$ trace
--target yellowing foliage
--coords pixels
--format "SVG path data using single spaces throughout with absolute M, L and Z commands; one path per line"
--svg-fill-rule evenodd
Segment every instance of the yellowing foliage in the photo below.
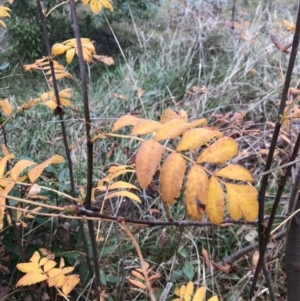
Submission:
M 17 269 L 26 274 L 17 282 L 16 287 L 21 286 L 26 286 L 34 284 L 45 281 L 47 281 L 49 287 L 56 286 L 57 288 L 61 288 L 62 292 L 66 295 L 68 295 L 80 281 L 79 275 L 66 275 L 74 270 L 74 267 L 70 267 L 64 268 L 64 262 L 62 259 L 59 268 L 54 267 L 58 264 L 53 260 L 51 260 L 46 257 L 41 258 L 40 254 L 36 251 L 32 256 L 28 263 L 23 263 L 17 264 Z
M 154 139 L 145 140 L 140 145 L 137 151 L 135 163 L 135 170 L 140 187 L 145 190 L 152 181 L 154 175 L 162 160 L 164 160 L 159 177 L 161 197 L 166 204 L 171 206 L 180 195 L 185 177 L 187 177 L 184 192 L 185 206 L 190 219 L 200 222 L 205 212 L 213 224 L 221 225 L 225 212 L 225 197 L 224 186 L 227 192 L 226 197 L 229 215 L 234 219 L 244 218 L 248 221 L 252 221 L 257 217 L 258 211 L 257 190 L 251 186 L 253 178 L 250 172 L 242 166 L 228 163 L 238 152 L 238 144 L 232 137 L 224 137 L 221 132 L 215 129 L 205 127 L 207 123 L 206 119 L 198 119 L 192 122 L 188 121 L 187 113 L 181 110 L 178 114 L 168 108 L 161 117 L 159 122 L 151 120 L 141 119 L 135 116 L 127 115 L 120 117 L 115 123 L 113 127 L 114 132 L 126 126 L 133 126 L 130 138 L 135 135 L 154 135 Z M 186 176 L 187 158 L 179 152 L 190 152 L 190 159 L 193 163 Z M 178 144 L 173 149 L 167 148 L 159 142 L 163 140 L 172 140 L 173 144 Z M 165 150 L 172 152 L 164 159 L 163 154 Z M 238 181 L 244 183 L 234 184 L 228 183 L 228 181 Z M 214 171 L 210 173 L 210 164 L 214 164 Z M 216 168 L 216 164 L 223 164 L 222 168 Z
M 10 17 L 10 10 L 9 8 L 4 6 L 0 6 L 0 18 L 5 17 Z M 0 25 L 1 25 L 5 28 L 6 28 L 6 24 L 1 20 L 0 21 Z
M 113 11 L 113 7 L 111 3 L 111 0 L 81 0 L 84 5 L 86 5 L 90 4 L 90 7 L 93 13 L 97 15 L 98 14 L 102 11 L 103 7 L 108 9 L 112 12 Z
M 60 54 L 66 53 L 66 60 L 69 65 L 72 61 L 75 54 L 75 53 L 78 54 L 76 39 L 70 39 L 61 43 L 57 43 L 52 46 L 52 55 L 55 56 L 62 55 Z M 85 38 L 81 38 L 81 43 L 84 61 L 91 63 L 93 60 L 93 55 L 96 53 L 95 48 L 93 44 L 90 40 L 90 39 Z
M 205 301 L 206 299 L 206 289 L 207 288 L 203 287 L 198 288 L 194 294 L 194 296 L 193 293 L 194 289 L 194 285 L 193 282 L 190 281 L 186 284 L 188 285 L 183 285 L 179 288 L 175 288 L 174 293 L 177 297 L 177 298 L 171 300 L 174 301 Z M 218 301 L 218 297 L 216 296 L 214 296 L 208 300 L 206 301 Z

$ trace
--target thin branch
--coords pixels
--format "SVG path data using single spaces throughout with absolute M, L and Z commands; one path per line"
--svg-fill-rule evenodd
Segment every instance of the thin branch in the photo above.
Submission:
M 84 113 L 86 133 L 87 143 L 87 177 L 86 196 L 85 205 L 87 209 L 91 209 L 91 202 L 93 183 L 93 144 L 91 134 L 91 123 L 89 106 L 88 97 L 88 91 L 86 75 L 85 64 L 83 58 L 83 54 L 79 24 L 74 0 L 69 0 L 72 19 L 73 24 L 72 25 L 74 33 L 76 40 L 79 62 L 80 76 L 81 80 L 82 100 L 84 108 Z M 99 265 L 97 247 L 95 239 L 95 233 L 93 223 L 92 221 L 87 221 L 92 250 L 94 267 L 95 269 L 95 281 L 94 286 L 96 291 L 98 291 L 100 284 L 100 269 Z M 96 300 L 100 300 L 99 294 L 96 294 Z
M 268 156 L 266 161 L 265 172 L 270 170 L 273 159 L 274 153 L 279 135 L 280 129 L 283 122 L 283 116 L 289 89 L 294 66 L 298 49 L 300 37 L 300 4 L 298 10 L 297 21 L 293 41 L 292 49 L 289 62 L 283 90 L 281 98 L 280 106 L 278 112 L 278 120 L 277 120 L 269 150 Z M 265 174 L 262 179 L 261 188 L 259 192 L 259 223 L 258 227 L 260 248 L 260 254 L 259 263 L 257 266 L 253 280 L 250 292 L 250 300 L 253 296 L 256 285 L 261 268 L 262 259 L 261 258 L 264 253 L 264 247 L 266 244 L 266 240 L 268 241 L 269 237 L 265 236 L 264 231 L 264 206 L 266 191 L 268 183 L 269 174 Z
M 51 57 L 51 51 L 48 32 L 44 13 L 41 4 L 40 0 L 37 0 L 37 4 L 39 12 L 41 22 L 43 30 L 43 34 L 46 47 L 46 51 L 49 58 L 49 62 L 50 66 L 51 74 L 53 81 L 53 86 L 56 99 L 57 105 L 60 106 L 60 101 L 58 88 L 54 68 L 53 61 Z M 71 158 L 66 129 L 62 110 L 58 110 L 59 114 L 59 118 L 62 131 L 63 140 L 68 166 L 70 179 L 71 191 L 71 195 L 75 198 L 75 183 L 73 171 L 73 167 Z M 89 272 L 91 277 L 93 276 L 93 272 L 91 263 L 90 259 L 88 255 L 88 246 L 87 241 L 85 235 L 83 223 L 80 220 L 78 221 L 80 233 L 82 238 L 83 244 L 84 249 L 87 255 L 86 260 Z

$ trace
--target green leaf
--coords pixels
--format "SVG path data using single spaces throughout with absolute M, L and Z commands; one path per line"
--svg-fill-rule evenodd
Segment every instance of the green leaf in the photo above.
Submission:
M 102 283 L 105 287 L 107 283 L 107 279 L 106 274 L 104 270 L 100 270 L 100 279 L 101 285 Z
M 183 266 L 183 271 L 186 277 L 190 280 L 192 280 L 194 276 L 195 272 L 194 273 L 194 268 L 191 262 L 185 262 Z
M 181 247 L 178 252 L 178 254 L 182 256 L 184 258 L 186 258 L 188 255 L 188 250 L 186 248 L 182 247 Z

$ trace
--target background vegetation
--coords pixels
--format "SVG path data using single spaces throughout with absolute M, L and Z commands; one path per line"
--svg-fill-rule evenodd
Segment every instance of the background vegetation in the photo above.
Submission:
M 110 132 L 115 119 L 125 114 L 141 115 L 146 112 L 148 118 L 157 120 L 166 108 L 186 111 L 192 119 L 208 118 L 210 126 L 218 126 L 238 141 L 240 152 L 234 162 L 243 165 L 253 173 L 258 188 L 259 186 L 277 115 L 278 105 L 284 82 L 280 72 L 286 72 L 289 56 L 277 50 L 269 35 L 274 34 L 286 44 L 293 37 L 282 24 L 283 18 L 295 24 L 298 2 L 284 1 L 231 1 L 219 3 L 212 1 L 113 1 L 114 11 L 94 16 L 78 2 L 81 35 L 95 41 L 97 53 L 112 56 L 116 64 L 109 66 L 97 63 L 88 67 L 88 89 L 93 131 Z M 175 286 L 185 284 L 190 280 L 198 286 L 207 285 L 209 297 L 217 294 L 222 301 L 247 300 L 251 285 L 250 281 L 257 254 L 254 249 L 231 260 L 231 255 L 257 243 L 257 226 L 244 223 L 225 227 L 159 227 L 151 228 L 131 227 L 146 261 L 154 268 L 150 275 L 160 274 L 153 284 L 158 300 L 169 282 Z M 22 65 L 31 63 L 46 53 L 35 1 L 15 1 L 11 6 L 11 20 L 6 20 L 7 32 L 2 29 L 0 59 L 1 99 L 9 98 L 14 107 L 19 107 L 26 101 L 37 97 L 48 87 L 41 74 L 24 72 Z M 78 222 L 55 217 L 36 216 L 33 220 L 26 220 L 27 228 L 19 227 L 27 260 L 38 248 L 45 248 L 62 258 L 80 274 L 81 283 L 71 295 L 72 300 L 93 300 L 90 281 Z M 131 271 L 140 266 L 132 242 L 115 224 L 105 221 L 95 223 L 99 258 L 101 289 L 106 291 L 107 300 L 149 300 L 145 290 L 134 286 L 127 278 L 135 279 Z M 2 129 L 2 142 L 17 159 L 27 158 L 40 163 L 56 153 L 65 156 L 62 135 L 57 119 L 47 107 L 39 105 L 33 110 L 25 111 L 11 118 Z M 60 87 L 72 87 L 74 91 L 72 101 L 75 108 L 64 113 L 78 196 L 81 186 L 86 186 L 86 141 L 78 64 L 75 62 L 67 68 L 74 76 L 74 80 L 64 79 Z M 2 299 L 9 291 L 11 300 L 24 299 L 33 289 L 37 301 L 42 296 L 46 297 L 44 288 L 12 289 L 20 276 L 15 268 L 20 259 L 20 252 L 16 246 L 14 229 L 6 224 L 1 234 Z M 122 139 L 114 140 L 104 139 L 94 145 L 94 183 L 104 177 L 111 165 L 131 163 L 128 154 L 135 155 L 137 143 Z M 109 208 L 103 208 L 104 213 L 115 215 L 117 206 L 125 216 L 147 220 L 164 219 L 162 205 L 156 192 L 150 189 L 142 193 L 143 205 L 132 204 L 123 206 L 120 200 L 114 200 Z M 70 182 L 67 163 L 48 167 L 43 175 L 41 185 L 52 189 L 41 193 L 54 205 L 62 206 L 69 201 L 54 191 L 70 194 Z M 283 271 L 283 244 L 281 240 L 274 240 L 268 244 L 268 266 L 272 273 L 277 300 L 286 300 L 285 275 Z M 61 7 L 47 18 L 50 43 L 60 42 L 73 37 L 69 10 Z M 277 145 L 274 167 L 289 162 L 290 138 L 288 131 L 282 131 Z M 281 170 L 275 170 L 270 180 L 265 214 L 269 215 Z M 182 197 L 171 210 L 174 220 L 186 220 Z M 256 300 L 269 300 L 265 280 L 261 277 L 256 289 Z M 288 188 L 284 194 L 277 213 L 285 218 L 287 211 Z M 230 127 L 235 113 L 243 115 L 244 120 Z M 60 299 L 55 290 L 48 290 L 48 300 Z M 43 1 L 47 11 L 61 1 Z M 296 64 L 292 86 L 297 87 L 299 69 Z M 173 287 L 166 300 L 174 300 Z M 14 191 L 15 196 L 23 196 L 24 190 Z M 98 209 L 102 206 L 100 193 L 96 205 Z M 218 264 L 213 270 L 208 259 Z M 59 61 L 65 64 L 65 58 L 61 57 Z

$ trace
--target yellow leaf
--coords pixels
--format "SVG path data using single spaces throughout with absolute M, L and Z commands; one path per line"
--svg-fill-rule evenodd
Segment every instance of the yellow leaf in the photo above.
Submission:
M 7 155 L 0 160 L 0 178 L 2 178 L 4 174 L 4 171 L 6 167 L 7 161 L 9 161 L 14 158 L 15 158 L 15 155 L 11 154 L 9 154 Z
M 126 188 L 131 189 L 135 189 L 139 190 L 136 186 L 127 182 L 122 181 L 118 181 L 116 182 L 115 182 L 108 187 L 109 190 L 114 189 L 122 189 Z
M 142 120 L 132 115 L 123 115 L 125 116 L 121 116 L 114 124 L 112 130 L 112 132 L 114 132 L 126 126 L 131 125 L 135 125 Z
M 165 123 L 173 119 L 181 119 L 181 117 L 176 113 L 170 109 L 166 109 L 164 113 L 160 118 L 160 122 L 163 123 Z
M 174 205 L 175 199 L 179 197 L 183 182 L 185 172 L 186 168 L 186 162 L 179 153 L 171 153 L 166 159 L 162 167 L 160 177 L 160 183 L 161 189 L 162 199 L 165 203 L 169 205 Z
M 47 283 L 48 281 L 48 286 L 50 287 L 55 286 L 60 288 L 65 283 L 66 277 L 63 273 L 58 273 L 58 274 L 52 277 L 49 276 L 48 280 Z
M 57 106 L 57 103 L 53 100 L 47 100 L 49 101 L 45 101 L 44 104 L 45 105 L 50 108 L 50 109 L 55 110 Z
M 97 15 L 101 12 L 102 8 L 102 3 L 99 1 L 91 1 L 90 3 L 90 7 L 92 11 L 95 15 Z
M 258 199 L 257 201 L 258 194 L 257 190 L 253 187 L 248 185 L 242 185 L 232 184 L 226 183 L 228 209 L 230 214 L 233 219 L 239 219 L 240 217 L 236 211 L 237 209 L 232 207 L 238 203 L 243 216 L 246 220 L 250 222 L 254 221 L 257 217 L 258 213 Z
M 286 29 L 292 33 L 296 32 L 295 31 L 295 25 L 290 22 L 286 20 L 283 20 L 283 24 Z
M 11 175 L 13 180 L 16 181 L 21 173 L 28 167 L 34 165 L 36 165 L 36 163 L 32 161 L 23 159 L 17 162 L 11 170 Z
M 136 124 L 133 128 L 131 134 L 132 135 L 141 135 L 150 134 L 157 131 L 162 125 L 162 124 L 156 121 L 152 120 L 142 120 Z
M 188 116 L 186 111 L 182 110 L 179 111 L 179 116 L 185 121 L 187 122 L 188 120 Z
M 207 301 L 218 301 L 218 297 L 216 296 L 214 296 L 212 297 Z
M 185 132 L 182 137 L 177 146 L 177 151 L 182 151 L 186 150 L 195 149 L 202 146 L 211 140 L 216 137 L 219 138 L 223 136 L 221 132 L 216 131 L 212 131 L 208 129 L 202 128 L 195 128 L 197 129 L 192 129 Z
M 32 184 L 33 183 L 34 183 L 41 174 L 45 168 L 51 164 L 57 164 L 62 163 L 64 162 L 64 158 L 58 155 L 54 155 L 54 156 L 50 158 L 42 163 L 33 168 L 28 172 L 28 176 Z
M 74 267 L 66 267 L 62 269 L 63 274 L 67 274 L 73 271 L 74 269 Z
M 143 290 L 146 290 L 146 285 L 139 281 L 134 279 L 128 278 L 128 281 L 135 286 Z
M 6 29 L 7 28 L 5 22 L 2 20 L 0 20 L 0 25 L 1 25 Z
M 9 152 L 7 147 L 3 144 L 1 144 L 2 151 L 4 155 L 5 156 L 9 155 Z
M 253 182 L 253 178 L 251 174 L 247 169 L 240 165 L 236 164 L 230 164 L 227 166 L 217 171 L 214 175 L 219 177 L 223 177 L 228 179 L 235 180 L 244 181 Z
M 60 269 L 64 268 L 65 264 L 65 262 L 62 256 L 60 259 L 59 269 L 60 267 Z
M 209 182 L 207 196 L 206 211 L 209 218 L 211 222 L 217 225 L 220 225 L 223 220 L 224 214 L 224 197 L 222 189 L 220 184 L 218 180 L 213 176 L 209 179 Z
M 32 272 L 28 273 L 24 276 L 17 282 L 16 287 L 21 286 L 26 286 L 34 284 L 41 282 L 45 280 L 47 280 L 47 276 L 41 273 L 37 272 Z
M 62 54 L 69 50 L 72 47 L 59 43 L 57 43 L 52 46 L 52 55 L 55 56 Z
M 238 146 L 236 142 L 233 138 L 229 137 L 223 137 L 218 140 L 204 150 L 198 158 L 196 163 L 204 163 L 202 162 L 211 163 L 223 163 L 229 160 L 233 157 L 237 155 L 238 151 Z
M 47 257 L 43 257 L 39 262 L 39 265 L 40 267 L 44 265 L 48 262 L 48 258 Z
M 29 260 L 31 262 L 38 264 L 40 260 L 41 256 L 40 256 L 39 252 L 35 251 L 32 256 Z
M 146 189 L 150 183 L 156 171 L 161 159 L 164 151 L 164 147 L 156 141 L 150 140 L 145 140 L 140 146 L 137 152 L 136 159 L 136 171 L 137 179 L 142 189 Z
M 103 6 L 108 9 L 112 12 L 113 11 L 113 7 L 110 0 L 102 0 Z
M 198 119 L 191 122 L 190 123 L 191 128 L 194 128 L 200 126 L 206 126 L 207 124 L 207 119 L 203 118 L 199 119 Z
M 188 123 L 181 119 L 172 119 L 172 120 L 165 122 L 157 131 L 155 136 L 155 140 L 158 141 L 175 138 L 183 134 L 190 126 Z
M 194 287 L 193 282 L 189 281 L 187 285 L 186 286 L 185 292 L 184 295 L 184 299 L 185 301 L 189 301 L 191 300 L 192 292 L 193 294 L 193 289 Z
M 5 115 L 10 116 L 11 116 L 12 112 L 12 108 L 8 100 L 9 99 L 3 99 L 5 100 L 0 100 L 0 106 L 5 114 Z
M 62 271 L 62 269 L 58 268 L 53 268 L 47 272 L 47 274 L 49 278 L 53 278 L 61 274 L 63 274 Z
M 79 275 L 73 274 L 75 275 L 66 276 L 65 282 L 62 286 L 62 292 L 66 295 L 68 295 L 80 281 Z
M 17 264 L 17 269 L 24 273 L 37 272 L 41 273 L 42 271 L 40 267 L 39 263 L 33 262 L 29 262 L 27 263 L 23 263 Z
M 66 55 L 66 60 L 68 64 L 72 64 L 71 63 L 74 57 L 75 53 L 75 48 L 70 48 L 72 49 L 67 50 Z
M 131 199 L 139 203 L 142 203 L 139 197 L 136 195 L 128 191 L 117 191 L 105 196 L 105 199 L 116 197 L 126 197 Z
M 57 263 L 53 260 L 48 260 L 48 262 L 46 262 L 43 268 L 44 270 L 44 272 L 48 272 L 49 271 L 55 267 Z
M 185 196 L 185 203 L 188 214 L 191 220 L 200 221 L 202 218 L 202 210 L 198 206 L 198 200 L 204 204 L 206 203 L 206 197 L 208 185 L 208 178 L 206 172 L 198 165 L 194 165 L 189 172 L 186 183 Z
M 5 197 L 1 196 L 0 199 L 0 230 L 2 230 L 4 224 L 3 224 L 5 209 L 4 204 L 5 206 Z M 3 191 L 1 187 L 0 194 L 6 196 L 14 186 L 15 184 L 13 181 L 6 186 L 4 190 Z
M 204 301 L 205 299 L 206 293 L 206 289 L 205 287 L 202 287 L 198 288 L 194 295 L 193 300 L 194 301 Z

